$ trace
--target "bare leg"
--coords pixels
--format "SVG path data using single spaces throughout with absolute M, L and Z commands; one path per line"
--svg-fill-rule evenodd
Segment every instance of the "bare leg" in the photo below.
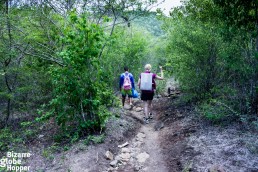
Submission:
M 132 99 L 133 98 L 129 97 L 129 103 L 132 107 Z
M 152 108 L 152 100 L 148 100 L 148 114 L 147 114 L 149 119 L 153 119 Z
M 148 101 L 144 101 L 144 112 L 145 118 L 148 118 L 149 109 L 148 108 Z
M 152 100 L 150 100 L 146 101 L 148 102 L 148 112 L 151 113 L 152 113 Z

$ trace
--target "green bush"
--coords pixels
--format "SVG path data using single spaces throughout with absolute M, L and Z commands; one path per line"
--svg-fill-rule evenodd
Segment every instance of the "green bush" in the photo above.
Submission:
M 240 119 L 238 115 L 230 115 L 230 111 L 234 111 L 240 114 L 256 115 L 257 113 L 257 82 L 257 61 L 256 54 L 257 48 L 255 45 L 256 40 L 252 33 L 242 28 L 237 28 L 234 26 L 229 26 L 220 18 L 221 8 L 215 5 L 213 0 L 209 1 L 194 0 L 185 2 L 185 8 L 175 8 L 171 13 L 171 18 L 166 18 L 164 26 L 168 33 L 166 50 L 167 54 L 167 66 L 172 67 L 171 73 L 179 80 L 180 88 L 190 102 L 199 102 L 208 101 L 208 103 L 204 103 L 201 108 L 206 117 L 215 121 L 231 116 L 236 120 Z M 216 99 L 217 103 L 222 102 L 220 107 L 209 99 Z M 236 12 L 238 9 L 229 8 Z
M 8 128 L 5 128 L 0 130 L 0 152 L 6 153 L 8 150 L 12 150 L 16 149 L 16 146 L 19 146 L 20 147 L 23 142 L 24 141 L 16 131 L 12 131 Z
M 50 117 L 54 117 L 58 125 L 60 125 L 63 132 L 64 132 L 63 136 L 66 136 L 74 142 L 82 135 L 86 134 L 92 131 L 101 130 L 105 122 L 109 115 L 106 110 L 106 106 L 111 105 L 113 93 L 107 83 L 103 82 L 103 77 L 106 75 L 104 70 L 100 66 L 100 59 L 98 56 L 102 48 L 105 37 L 104 31 L 98 25 L 89 22 L 85 14 L 79 16 L 74 12 L 70 13 L 69 24 L 64 29 L 64 35 L 60 39 L 65 46 L 62 52 L 59 52 L 58 54 L 63 63 L 61 66 L 53 65 L 49 68 L 49 75 L 50 75 L 53 87 L 53 98 L 40 112 L 42 116 L 38 120 L 50 119 Z M 63 140 L 59 138 L 56 140 Z
M 0 131 L 0 151 L 4 151 L 8 150 L 8 145 L 9 145 L 13 138 L 13 136 L 12 132 L 8 129 L 3 129 L 1 130 Z
M 226 104 L 214 99 L 213 99 L 203 103 L 202 102 L 198 108 L 198 109 L 202 116 L 213 123 L 215 123 L 217 124 L 232 121 L 230 120 L 235 119 L 239 118 L 239 114 L 233 110 L 230 106 L 226 105 Z
M 84 140 L 84 144 L 87 145 L 89 145 L 91 143 L 95 144 L 99 144 L 104 142 L 105 136 L 106 135 L 103 134 L 99 135 L 90 135 Z

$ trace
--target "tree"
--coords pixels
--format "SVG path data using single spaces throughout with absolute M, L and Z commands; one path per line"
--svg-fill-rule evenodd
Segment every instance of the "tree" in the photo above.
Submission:
M 184 91 L 191 95 L 190 100 L 199 100 L 204 107 L 209 107 L 204 110 L 207 117 L 219 120 L 226 117 L 233 116 L 235 120 L 240 116 L 236 114 L 255 114 L 257 107 L 256 99 L 257 97 L 255 87 L 257 87 L 257 60 L 255 57 L 255 45 L 253 41 L 253 33 L 244 26 L 239 28 L 229 24 L 229 21 L 224 20 L 227 15 L 220 16 L 223 9 L 218 4 L 211 0 L 205 1 L 195 0 L 191 0 L 186 2 L 184 7 L 174 9 L 171 13 L 171 17 L 165 20 L 164 28 L 169 32 L 167 52 L 169 57 L 168 62 L 173 68 L 173 72 L 179 80 Z M 216 114 L 224 114 L 220 118 L 216 118 Z M 217 108 L 217 112 L 208 112 L 208 108 L 212 111 Z M 232 11 L 239 9 L 235 7 Z M 216 107 L 225 108 L 220 109 Z
M 58 55 L 63 61 L 63 66 L 56 65 L 52 65 L 49 71 L 54 89 L 53 90 L 53 98 L 46 107 L 47 112 L 42 111 L 43 115 L 41 119 L 48 119 L 53 116 L 56 120 L 57 124 L 61 126 L 65 134 L 72 134 L 77 138 L 81 135 L 96 129 L 100 130 L 107 118 L 107 114 L 104 108 L 112 102 L 112 93 L 107 85 L 102 78 L 105 77 L 105 72 L 103 68 L 100 68 L 100 58 L 98 57 L 105 38 L 104 31 L 97 25 L 90 22 L 85 14 L 78 16 L 75 12 L 71 12 L 69 19 L 69 24 L 64 29 L 64 36 L 61 36 L 61 40 L 65 45 L 63 50 Z
M 223 0 L 213 0 L 215 4 L 219 6 L 221 9 L 221 14 L 219 17 L 226 21 L 229 29 L 232 31 L 241 32 L 248 32 L 251 36 L 252 37 L 247 37 L 251 43 L 251 48 L 247 51 L 248 53 L 247 55 L 250 60 L 249 61 L 252 65 L 253 70 L 251 74 L 252 78 L 253 78 L 250 82 L 250 92 L 249 92 L 251 100 L 250 100 L 252 108 L 252 112 L 257 114 L 258 112 L 258 76 L 258 1 L 256 0 L 252 0 L 248 1 L 240 0 L 236 1 L 230 0 L 221 1 Z
M 219 50 L 221 47 L 221 39 L 218 34 L 208 31 L 209 26 L 206 27 L 201 25 L 200 23 L 190 21 L 186 21 L 182 21 L 174 22 L 174 26 L 170 31 L 169 41 L 167 49 L 169 53 L 170 60 L 168 61 L 173 67 L 173 72 L 180 82 L 181 84 L 181 88 L 188 93 L 193 100 L 200 100 L 208 98 L 214 95 L 213 89 L 218 84 L 219 74 L 219 69 L 217 65 L 218 62 Z
M 42 88 L 38 85 L 43 84 L 42 81 L 38 82 L 44 75 L 40 68 L 36 69 L 37 72 L 31 73 L 35 68 L 37 65 L 41 65 L 46 62 L 39 61 L 43 59 L 49 63 L 61 63 L 55 54 L 55 50 L 61 45 L 57 46 L 55 42 L 56 40 L 55 36 L 59 30 L 53 22 L 55 20 L 51 20 L 35 10 L 32 7 L 15 5 L 12 1 L 6 1 L 1 11 L 2 14 L 0 18 L 1 26 L 1 33 L 0 42 L 1 46 L 0 57 L 1 73 L 6 87 L 0 90 L 0 92 L 2 99 L 6 100 L 6 108 L 5 112 L 6 116 L 4 122 L 6 126 L 12 112 L 12 111 L 24 109 L 24 105 L 31 101 L 31 106 L 33 100 L 38 100 Z M 40 11 L 43 12 L 49 12 L 50 16 L 49 8 L 45 8 Z M 36 73 L 40 73 L 41 74 L 35 77 Z M 30 66 L 34 69 L 29 70 Z M 35 82 L 27 82 L 33 80 Z M 34 99 L 31 97 L 35 96 Z
M 2 35 L 1 33 L 1 43 L 0 41 L 1 47 L 0 56 L 1 68 L 3 69 L 2 74 L 4 76 L 4 80 L 6 88 L 7 89 L 0 90 L 1 92 L 0 93 L 3 98 L 7 101 L 6 114 L 5 121 L 4 123 L 6 127 L 8 121 L 11 114 L 11 105 L 14 97 L 14 93 L 17 85 L 17 78 L 18 72 L 15 70 L 20 66 L 22 58 L 24 58 L 24 51 L 25 51 L 27 47 L 23 49 L 20 51 L 16 48 L 17 44 L 16 40 L 15 42 L 15 37 L 17 33 L 17 30 L 13 27 L 12 22 L 12 16 L 10 10 L 11 5 L 11 1 L 6 0 L 4 6 L 2 6 L 2 16 L 0 19 L 1 22 L 3 27 L 1 29 L 3 33 Z

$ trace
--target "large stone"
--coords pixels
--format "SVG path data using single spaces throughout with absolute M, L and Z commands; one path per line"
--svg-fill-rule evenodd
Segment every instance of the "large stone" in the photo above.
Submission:
M 133 106 L 128 105 L 130 104 L 125 104 L 124 107 L 125 110 L 132 110 Z
M 122 161 L 129 161 L 131 157 L 130 153 L 122 153 L 121 155 L 120 153 L 120 157 Z
M 133 144 L 133 146 L 134 148 L 139 147 L 144 143 L 140 141 L 135 141 Z M 143 140 L 143 139 L 142 138 L 142 140 Z
M 115 159 L 114 158 L 113 154 L 109 151 L 108 150 L 105 154 L 106 159 L 111 160 Z
M 137 137 L 136 140 L 140 142 L 143 142 L 145 140 L 141 137 Z
M 113 167 L 116 167 L 118 163 L 118 160 L 114 160 L 109 164 Z
M 124 153 L 130 153 L 131 152 L 129 148 L 122 148 L 121 152 Z
M 140 133 L 137 134 L 136 139 L 137 141 L 142 142 L 145 140 L 143 139 L 147 136 L 145 134 L 140 132 Z
M 141 107 L 137 107 L 136 106 L 135 111 L 138 112 L 142 111 L 142 108 Z
M 109 167 L 107 170 L 107 172 L 112 172 L 117 171 L 118 167 L 112 168 L 114 167 Z M 105 171 L 104 170 L 104 172 L 105 172 Z
M 150 157 L 148 153 L 144 152 L 138 155 L 137 154 L 137 158 L 136 156 L 138 162 L 143 163 Z
M 139 171 L 144 167 L 140 165 L 136 165 L 134 168 L 135 171 Z
M 121 158 L 118 154 L 115 158 L 115 160 L 118 160 L 118 163 L 121 159 Z
M 136 137 L 139 138 L 145 138 L 147 136 L 145 134 L 140 132 L 141 133 L 138 133 Z

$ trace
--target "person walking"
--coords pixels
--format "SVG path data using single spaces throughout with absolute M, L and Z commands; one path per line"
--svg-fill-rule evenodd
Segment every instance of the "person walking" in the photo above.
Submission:
M 119 87 L 122 95 L 122 104 L 124 108 L 124 106 L 126 97 L 127 95 L 129 99 L 129 103 L 132 108 L 132 103 L 133 89 L 135 89 L 134 77 L 133 76 L 130 72 L 129 74 L 129 69 L 128 67 L 124 67 L 124 73 L 121 74 L 120 77 Z
M 154 96 L 154 92 L 156 88 L 156 86 L 155 79 L 162 80 L 164 79 L 163 73 L 162 66 L 159 67 L 160 69 L 161 76 L 156 75 L 158 74 L 152 73 L 151 72 L 151 66 L 150 64 L 146 64 L 145 67 L 145 72 L 141 73 L 141 74 L 138 81 L 138 86 L 140 87 L 141 93 L 141 100 L 145 101 L 144 102 L 144 115 L 143 120 L 144 118 L 144 123 L 147 124 L 149 123 L 149 119 L 151 119 L 153 118 L 152 113 L 152 101 Z

